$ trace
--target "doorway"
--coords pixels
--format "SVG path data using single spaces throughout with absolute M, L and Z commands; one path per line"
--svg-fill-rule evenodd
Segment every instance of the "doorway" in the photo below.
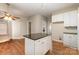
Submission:
M 29 29 L 28 27 L 29 31 L 29 35 L 31 35 L 31 22 L 29 22 L 29 27 L 28 25 Z

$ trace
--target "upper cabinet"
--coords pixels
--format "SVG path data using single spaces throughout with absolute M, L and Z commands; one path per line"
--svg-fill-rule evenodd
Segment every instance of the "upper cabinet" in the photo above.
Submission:
M 77 14 L 78 14 L 77 10 L 73 10 L 71 11 L 70 11 L 63 13 L 55 15 L 52 16 L 52 22 L 55 23 L 59 23 L 64 22 L 64 26 L 67 27 L 68 27 L 72 26 L 70 27 L 77 26 Z
M 77 26 L 77 10 L 72 10 L 74 11 L 71 11 L 64 13 L 64 25 L 65 27 L 72 26 Z
M 63 14 L 60 14 L 52 16 L 52 22 L 59 22 L 64 21 L 63 16 L 65 15 Z

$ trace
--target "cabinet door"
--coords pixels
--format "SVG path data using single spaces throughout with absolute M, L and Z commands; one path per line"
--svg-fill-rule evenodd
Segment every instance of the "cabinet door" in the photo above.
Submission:
M 43 55 L 48 51 L 50 46 L 50 42 L 48 41 L 50 41 L 50 37 L 48 36 L 46 37 L 45 37 L 41 39 L 35 41 L 35 54 L 38 55 Z
M 67 13 L 64 13 L 64 26 L 69 26 L 70 25 L 69 22 L 70 22 L 69 19 L 69 12 L 65 12 Z
M 47 37 L 40 39 L 36 41 L 35 42 L 35 54 L 38 55 L 44 55 L 47 51 L 48 50 L 47 46 L 48 48 L 47 43 Z
M 25 39 L 25 54 L 30 55 L 34 55 L 34 41 L 30 39 L 26 38 Z
M 47 36 L 46 38 L 45 36 L 45 43 L 43 47 L 44 47 L 44 51 L 43 54 L 44 54 L 48 51 L 50 50 L 52 53 L 52 41 L 51 36 Z
M 71 11 L 64 13 L 64 26 L 77 26 L 77 10 L 72 10 L 74 11 Z
M 64 18 L 64 14 L 62 13 L 63 14 L 59 14 L 58 19 L 58 21 L 64 21 L 63 16 Z
M 57 16 L 55 15 L 53 16 L 52 17 L 52 22 L 56 22 L 57 20 Z
M 70 42 L 69 35 L 65 34 L 64 35 L 63 39 L 64 45 L 69 46 L 70 44 Z
M 36 40 L 35 43 L 35 55 L 42 55 L 42 50 L 43 48 L 41 42 L 43 40 L 40 39 L 38 40 Z
M 77 26 L 77 10 L 73 10 L 75 11 L 71 11 L 70 14 L 70 23 L 69 21 L 70 25 L 71 26 Z
M 49 39 L 50 41 L 49 36 L 47 36 L 46 38 L 45 36 L 43 43 L 42 41 L 42 45 L 43 49 L 42 48 L 43 52 L 42 51 L 43 54 L 47 53 L 48 49 L 49 50 L 50 45 L 49 44 Z
M 70 37 L 70 46 L 73 48 L 77 48 L 77 35 L 69 35 Z
M 52 17 L 52 22 L 55 22 L 64 21 L 63 16 L 65 14 L 58 14 L 53 16 Z
M 49 48 L 48 48 L 51 53 L 53 48 L 52 42 L 52 38 L 51 35 L 49 36 L 48 37 Z M 48 45 L 48 44 L 47 43 L 47 45 Z
M 64 44 L 69 47 L 73 48 L 77 48 L 77 35 L 69 34 L 64 34 L 64 38 L 63 41 L 64 39 Z

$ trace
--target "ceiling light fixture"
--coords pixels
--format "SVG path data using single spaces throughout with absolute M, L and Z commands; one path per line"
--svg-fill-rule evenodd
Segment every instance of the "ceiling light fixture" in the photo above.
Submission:
M 9 13 L 10 9 L 9 11 L 10 5 L 11 4 L 6 3 L 7 8 L 7 12 L 5 11 L 1 11 L 3 12 L 3 16 L 0 17 L 0 19 L 11 20 L 20 19 L 20 17 L 17 17 L 10 14 Z
M 10 17 L 5 16 L 4 19 L 7 20 L 12 20 L 12 18 Z

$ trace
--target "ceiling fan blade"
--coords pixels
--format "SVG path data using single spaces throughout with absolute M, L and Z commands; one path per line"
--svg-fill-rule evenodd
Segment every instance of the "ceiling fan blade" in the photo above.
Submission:
M 11 15 L 12 20 L 13 20 L 17 19 L 15 18 L 12 16 Z
M 12 16 L 12 18 L 16 19 L 20 19 L 20 17 Z
M 15 18 L 20 19 L 20 17 L 12 16 Z
M 14 18 L 20 19 L 20 17 L 16 17 Z
M 0 19 L 3 19 L 5 17 L 0 17 Z
M 16 20 L 16 18 L 12 18 L 11 16 L 12 20 Z

